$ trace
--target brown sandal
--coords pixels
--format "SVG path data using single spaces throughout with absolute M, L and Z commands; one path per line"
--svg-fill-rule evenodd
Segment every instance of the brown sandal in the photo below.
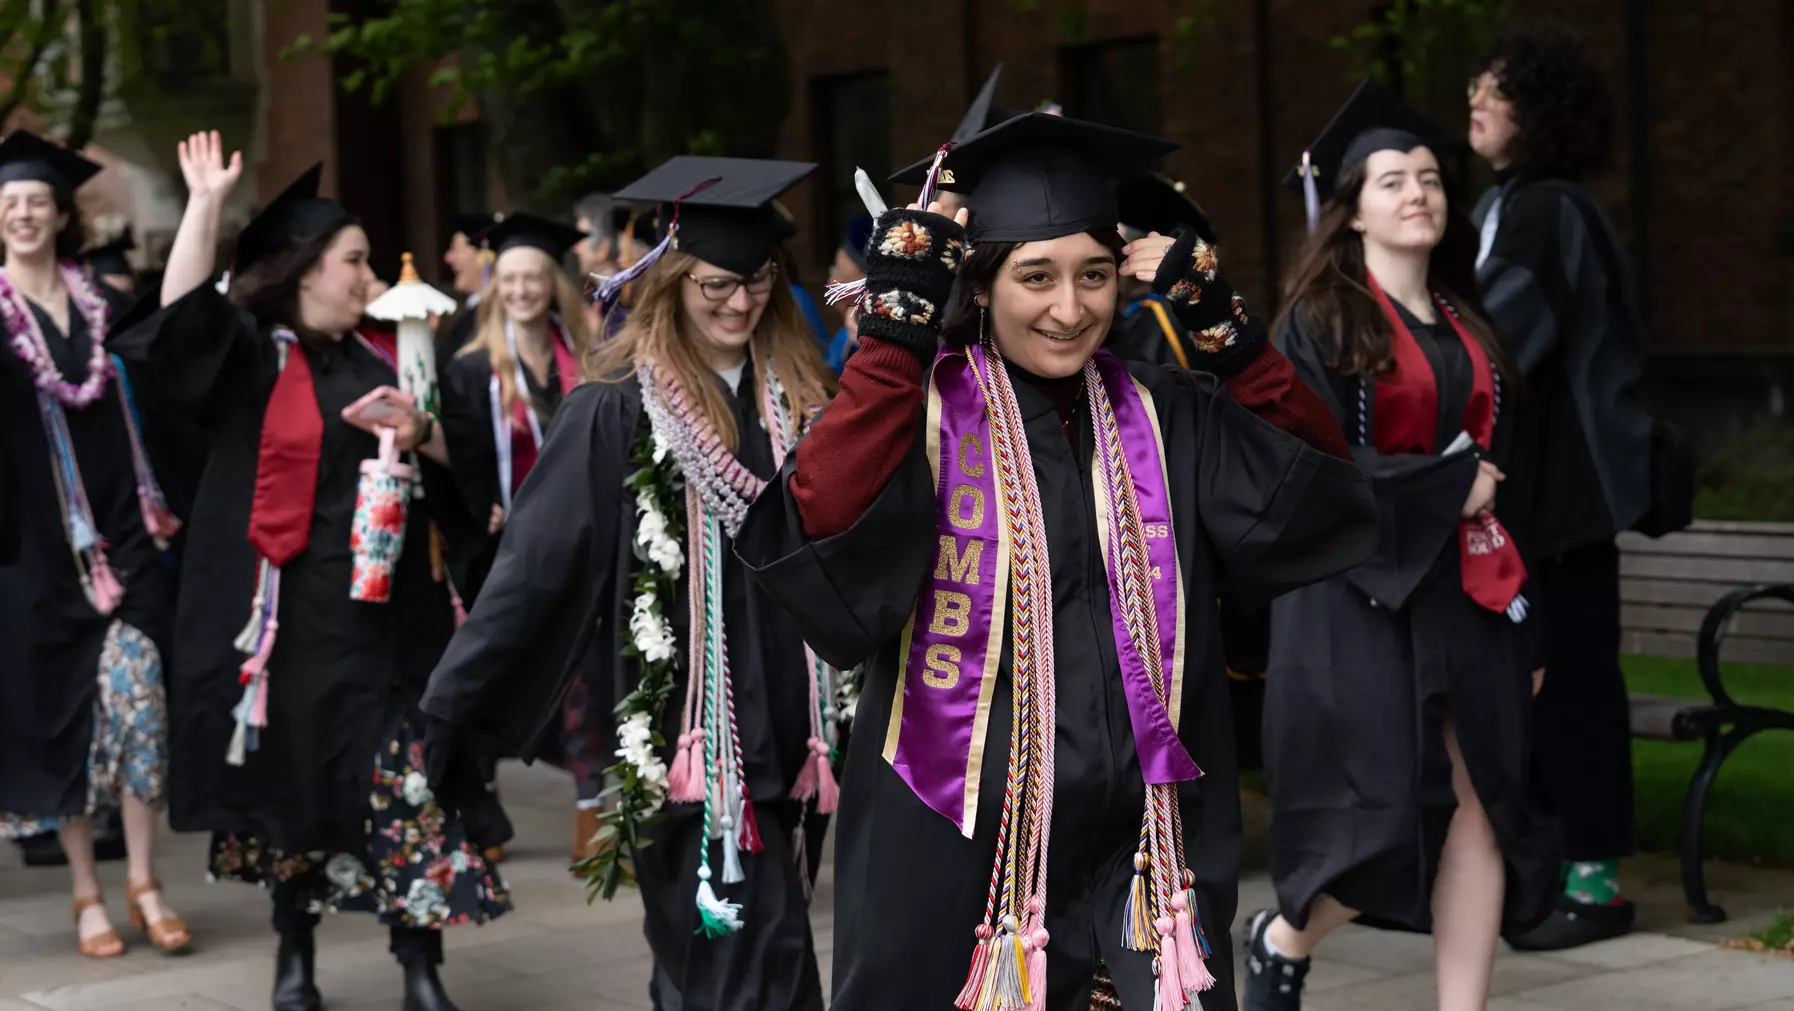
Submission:
M 97 959 L 118 957 L 125 954 L 125 943 L 115 930 L 110 929 L 85 939 L 79 937 L 81 915 L 89 908 L 104 906 L 103 896 L 96 894 L 74 899 L 71 905 L 72 916 L 75 922 L 77 933 L 78 949 L 83 956 Z
M 128 884 L 127 893 L 132 928 L 146 935 L 152 945 L 166 953 L 178 953 L 184 951 L 191 942 L 191 935 L 188 927 L 179 916 L 169 913 L 154 922 L 147 921 L 140 902 L 144 896 L 162 892 L 162 885 L 153 877 L 145 882 Z

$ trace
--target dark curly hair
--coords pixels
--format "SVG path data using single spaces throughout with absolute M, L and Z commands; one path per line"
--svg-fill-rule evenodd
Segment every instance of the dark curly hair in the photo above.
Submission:
M 1599 172 L 1608 164 L 1615 127 L 1613 96 L 1585 38 L 1562 24 L 1546 21 L 1512 27 L 1498 34 L 1485 54 L 1476 73 L 1493 73 L 1503 94 L 1512 103 L 1519 132 L 1514 162 L 1520 168 L 1575 178 Z

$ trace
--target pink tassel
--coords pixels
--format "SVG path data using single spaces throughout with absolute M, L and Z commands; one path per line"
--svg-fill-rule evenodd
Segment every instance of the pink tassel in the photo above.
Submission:
M 754 806 L 751 798 L 744 795 L 738 833 L 738 840 L 742 853 L 759 853 L 764 851 L 764 844 L 759 834 Z
M 256 728 L 266 728 L 268 724 L 268 700 L 269 692 L 265 674 L 258 685 L 254 700 L 247 719 L 248 726 Z
M 698 729 L 682 734 L 679 739 L 679 748 L 669 773 L 669 798 L 676 803 L 700 803 L 704 801 L 703 752 L 704 730 Z
M 111 570 L 103 552 L 96 546 L 90 551 L 89 576 L 94 609 L 103 615 L 108 615 L 115 611 L 122 599 L 124 590 Z
M 1028 938 L 1027 971 L 1030 989 L 1030 1000 L 1027 1011 L 1045 1011 L 1047 991 L 1046 962 L 1046 947 L 1051 936 L 1043 927 L 1037 927 Z
M 806 757 L 789 795 L 790 799 L 801 802 L 806 802 L 817 796 L 819 786 L 815 764 L 811 757 Z M 813 751 L 818 739 L 810 738 L 808 743 L 807 750 Z
M 452 580 L 449 580 L 449 591 L 455 626 L 458 630 L 465 622 L 467 615 L 463 601 L 453 584 Z
M 1179 957 L 1174 933 L 1175 925 L 1171 918 L 1161 917 L 1157 922 L 1161 936 L 1158 963 L 1159 968 L 1158 985 L 1158 1011 L 1183 1011 L 1188 1002 L 1179 974 Z
M 1215 980 L 1205 965 L 1196 941 L 1187 891 L 1180 890 L 1172 897 L 1171 904 L 1175 912 L 1176 938 L 1178 953 L 1178 967 L 1180 979 L 1189 997 L 1214 987 Z
M 823 814 L 833 814 L 837 809 L 839 801 L 839 788 L 833 773 L 827 744 L 817 741 L 822 748 L 814 757 L 814 762 L 818 784 L 818 813 Z

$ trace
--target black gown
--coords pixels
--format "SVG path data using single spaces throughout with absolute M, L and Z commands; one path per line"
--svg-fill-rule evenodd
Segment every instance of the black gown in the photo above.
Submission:
M 807 538 L 788 486 L 796 455 L 752 510 L 736 549 L 824 660 L 841 667 L 869 661 L 838 812 L 833 1009 L 848 1011 L 949 1008 L 966 978 L 993 862 L 1006 762 L 985 761 L 976 836 L 968 843 L 950 821 L 924 805 L 881 755 L 898 674 L 900 634 L 911 614 L 937 536 L 935 489 L 920 437 L 867 512 L 847 532 L 814 542 Z M 1169 469 L 1169 487 L 1186 595 L 1188 647 L 1180 737 L 1206 777 L 1180 786 L 1187 845 L 1218 986 L 1201 996 L 1207 1011 L 1235 1009 L 1229 936 L 1237 899 L 1241 825 L 1231 715 L 1214 600 L 1223 586 L 1256 602 L 1354 565 L 1372 549 L 1374 509 L 1367 481 L 1353 466 L 1269 425 L 1237 404 L 1211 375 L 1134 363 L 1128 369 L 1154 396 Z M 1090 461 L 1094 436 L 1081 411 L 1075 455 L 1050 397 L 1018 377 L 1014 386 L 1039 487 L 1053 581 L 1058 724 L 1047 918 L 1048 1011 L 1084 1011 L 1099 962 L 1106 964 L 1125 1007 L 1153 1007 L 1152 956 L 1122 948 L 1122 920 L 1143 813 L 1144 790 L 1114 645 L 1107 582 L 1098 542 Z M 1001 672 L 990 707 L 989 754 L 1002 755 L 1012 719 L 1007 635 Z
M 633 493 L 624 489 L 634 443 L 648 426 L 634 377 L 618 382 L 587 382 L 565 397 L 537 463 L 520 490 L 478 603 L 450 644 L 421 703 L 427 715 L 450 722 L 476 749 L 533 758 L 556 725 L 562 701 L 577 675 L 585 679 L 597 711 L 611 712 L 639 680 L 634 660 L 621 656 L 617 630 L 627 627 L 632 608 L 636 513 Z M 742 903 L 743 929 L 716 940 L 699 936 L 696 897 L 702 805 L 669 805 L 636 863 L 650 948 L 686 1011 L 820 1011 L 823 1005 L 802 880 L 791 848 L 799 807 L 785 799 L 808 753 L 808 675 L 803 640 L 732 555 L 724 554 L 723 579 L 729 663 L 745 774 L 766 850 L 743 858 L 747 881 L 715 888 L 720 897 Z M 773 476 L 771 444 L 759 422 L 751 368 L 735 393 L 722 388 L 743 436 L 736 458 L 761 477 Z M 669 764 L 678 733 L 685 686 L 682 681 L 668 701 L 661 729 Z M 689 635 L 685 576 L 667 613 L 682 644 Z M 720 867 L 720 843 L 716 843 L 710 861 Z
M 1444 709 L 1453 713 L 1466 766 L 1495 833 L 1507 867 L 1506 928 L 1527 927 L 1543 916 L 1556 880 L 1555 830 L 1529 800 L 1530 630 L 1477 604 L 1462 591 L 1457 537 L 1461 510 L 1478 470 L 1475 456 L 1384 455 L 1368 444 L 1370 431 L 1360 431 L 1360 382 L 1327 371 L 1314 342 L 1287 317 L 1275 340 L 1306 382 L 1325 397 L 1375 486 L 1381 533 L 1375 556 L 1342 576 L 1289 593 L 1272 605 L 1274 627 L 1303 631 L 1273 637 L 1265 718 L 1265 747 L 1273 810 L 1272 867 L 1281 913 L 1299 929 L 1322 892 L 1377 920 L 1425 931 L 1431 927 L 1430 897 L 1445 833 L 1456 806 L 1440 723 Z M 1449 446 L 1461 431 L 1473 380 L 1470 359 L 1449 323 L 1426 326 L 1397 307 L 1438 377 L 1437 446 Z M 1374 382 L 1364 390 L 1363 412 L 1371 429 L 1376 411 Z M 1499 455 L 1505 432 L 1498 421 L 1495 443 Z
M 428 514 L 415 503 L 408 513 L 404 543 L 387 604 L 350 600 L 352 553 L 349 543 L 361 462 L 378 456 L 377 438 L 342 421 L 341 410 L 379 385 L 397 385 L 391 365 L 351 337 L 331 346 L 295 345 L 310 365 L 324 431 L 308 548 L 282 566 L 278 635 L 268 663 L 269 723 L 242 767 L 226 764 L 244 655 L 232 644 L 248 618 L 258 559 L 247 537 L 264 413 L 278 373 L 277 347 L 267 331 L 205 284 L 109 343 L 171 407 L 179 406 L 211 436 L 211 450 L 197 490 L 184 557 L 174 633 L 182 648 L 170 671 L 171 823 L 177 831 L 207 830 L 240 843 L 227 870 L 246 879 L 283 876 L 282 859 L 304 854 L 364 853 L 374 828 L 369 810 L 370 774 L 380 753 L 403 779 L 407 761 L 421 774 L 421 729 L 413 705 L 453 628 L 446 589 L 431 577 Z M 451 912 L 479 920 L 503 910 L 503 896 L 492 894 L 494 879 L 477 866 L 453 889 Z M 457 822 L 425 828 L 464 849 Z
M 492 509 L 501 504 L 489 387 L 492 374 L 488 352 L 482 349 L 453 356 L 440 376 L 441 423 L 447 443 L 457 497 L 467 512 L 465 532 L 449 539 L 447 559 L 464 604 L 471 609 L 493 561 L 499 538 L 488 532 Z M 528 391 L 545 436 L 564 396 L 557 364 L 551 354 L 546 383 L 539 383 L 527 368 L 523 370 Z
M 16 550 L 0 570 L 0 813 L 33 816 L 83 815 L 88 801 L 88 759 L 92 742 L 99 659 L 109 627 L 117 620 L 145 634 L 168 658 L 173 575 L 143 523 L 123 408 L 113 382 L 85 409 L 64 408 L 73 450 L 109 564 L 126 592 L 111 616 L 98 615 L 82 592 L 53 482 L 50 457 L 30 369 L 9 347 L 0 351 L 0 450 L 6 535 Z M 30 304 L 57 367 L 69 383 L 84 381 L 94 336 L 71 298 L 66 339 L 43 308 Z M 128 304 L 106 285 L 95 285 L 116 320 Z

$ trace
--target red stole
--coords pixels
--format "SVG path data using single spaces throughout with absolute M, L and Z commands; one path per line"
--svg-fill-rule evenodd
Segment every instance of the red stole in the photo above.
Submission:
M 285 358 L 264 411 L 248 534 L 249 543 L 274 566 L 281 566 L 306 548 L 314 509 L 324 424 L 309 362 L 298 339 L 287 328 L 278 328 L 272 338 L 285 345 Z M 396 334 L 357 332 L 355 337 L 389 364 L 396 361 Z
M 527 386 L 523 381 L 525 370 L 518 358 L 516 368 L 516 375 L 519 386 L 512 407 L 511 441 L 512 445 L 512 464 L 510 492 L 514 495 L 535 463 L 539 452 L 534 433 L 540 426 L 532 427 L 529 412 L 530 395 Z M 564 332 L 556 325 L 550 339 L 557 374 L 563 395 L 569 394 L 578 383 L 578 366 Z
M 1438 419 L 1438 384 L 1431 364 L 1384 291 L 1367 270 L 1367 284 L 1389 321 L 1393 367 L 1377 380 L 1373 440 L 1376 450 L 1386 454 L 1435 454 Z M 1493 515 L 1488 513 L 1461 522 L 1459 540 L 1463 591 L 1479 605 L 1497 612 L 1510 612 L 1525 581 L 1526 569 L 1510 536 Z M 1462 422 L 1463 429 L 1484 451 L 1490 449 L 1496 413 L 1495 375 L 1486 351 L 1466 329 L 1453 309 L 1435 293 L 1434 302 L 1456 333 L 1472 365 L 1472 388 Z

